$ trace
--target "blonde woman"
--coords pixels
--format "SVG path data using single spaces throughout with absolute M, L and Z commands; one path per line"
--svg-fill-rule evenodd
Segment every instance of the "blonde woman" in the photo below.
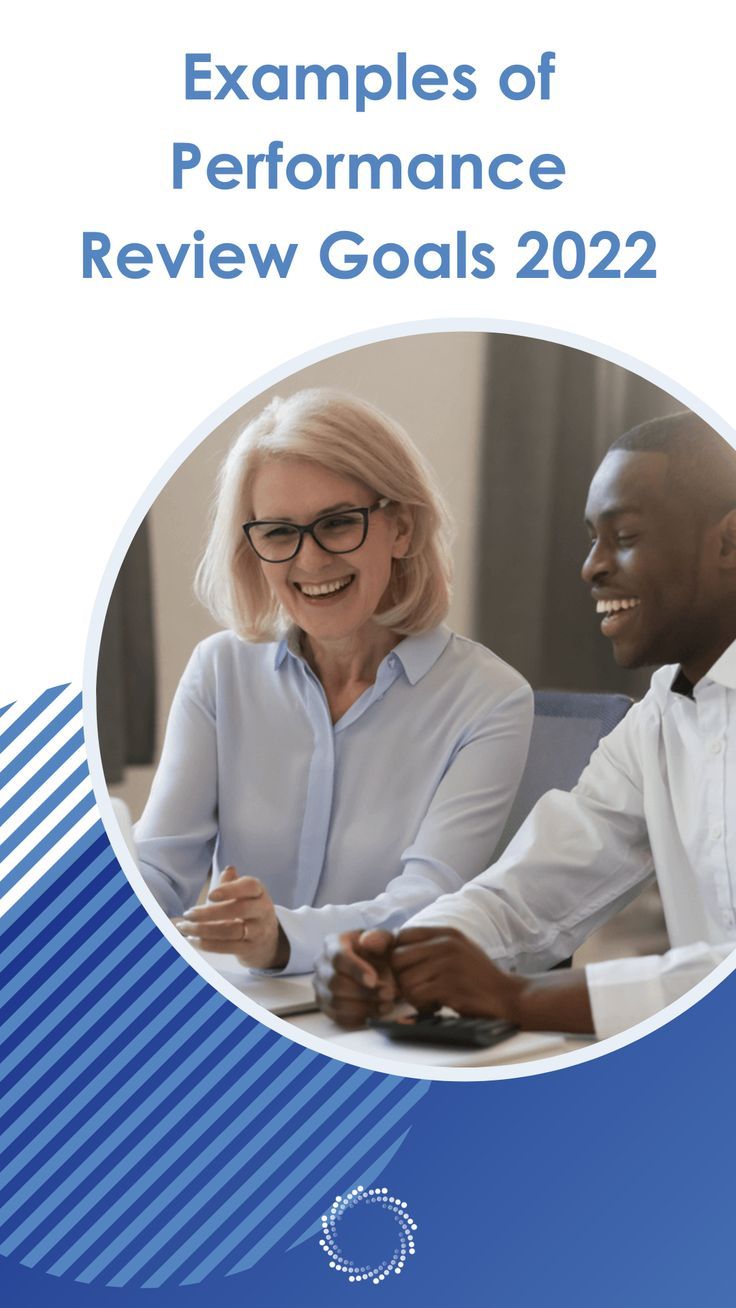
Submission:
M 439 896 L 455 890 L 487 866 L 508 814 L 525 761 L 532 719 L 532 693 L 519 675 L 485 648 L 451 633 L 443 624 L 450 598 L 449 518 L 432 476 L 404 430 L 372 406 L 342 393 L 314 390 L 275 400 L 241 433 L 223 467 L 210 539 L 197 576 L 197 593 L 225 629 L 196 648 L 174 699 L 159 770 L 136 834 L 141 871 L 158 900 L 187 937 L 208 950 L 236 955 L 245 966 L 309 972 L 326 934 L 376 926 L 394 928 Z M 211 869 L 212 883 L 206 904 L 194 907 Z

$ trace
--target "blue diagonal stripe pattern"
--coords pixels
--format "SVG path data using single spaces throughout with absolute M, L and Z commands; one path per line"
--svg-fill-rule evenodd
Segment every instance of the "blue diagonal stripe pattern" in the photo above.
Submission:
M 382 1175 L 383 1171 L 401 1147 L 409 1134 L 409 1127 L 391 1142 L 385 1151 L 373 1159 L 370 1164 L 356 1175 L 346 1184 L 342 1185 L 343 1192 L 354 1188 L 359 1185 L 365 1187 L 369 1186 Z M 309 1239 L 318 1236 L 321 1230 L 321 1221 L 319 1217 L 310 1221 L 307 1227 L 288 1245 L 289 1249 L 294 1249 Z
M 413 1108 L 430 1084 L 358 1069 L 303 1048 L 257 1022 L 208 985 L 176 952 L 145 912 L 119 866 L 95 807 L 81 729 L 81 698 L 70 686 L 55 686 L 27 705 L 12 703 L 0 717 L 0 1253 L 35 1269 L 92 1286 L 131 1287 L 190 1285 L 243 1273 L 277 1250 L 280 1255 L 304 1239 L 333 1195 L 358 1177 L 373 1180 L 402 1145 Z
M 31 705 L 30 705 L 21 712 L 12 724 L 7 727 L 0 735 L 0 754 L 8 749 L 15 739 L 21 735 L 66 688 L 64 684 L 45 690 Z M 12 704 L 5 707 L 11 708 Z
M 66 849 L 72 848 L 97 819 L 84 745 L 81 696 L 65 684 L 48 689 L 27 707 L 12 705 L 0 723 L 0 916 L 39 880 Z
M 3 761 L 0 770 L 0 787 L 5 788 L 16 774 L 39 754 L 48 743 L 56 739 L 70 721 L 81 721 L 82 696 L 77 695 L 64 705 L 50 722 L 45 722 L 40 730 L 35 730 L 39 719 L 49 703 L 58 702 L 57 698 L 66 688 L 60 687 L 55 689 L 51 700 L 43 696 L 0 735 L 0 757 Z M 23 745 L 13 757 L 9 756 L 10 747 L 19 739 L 23 741 Z
M 6 801 L 0 810 L 0 828 L 13 814 L 24 803 L 48 780 L 52 777 L 73 754 L 83 746 L 83 732 L 80 730 L 70 737 L 48 761 L 23 785 Z

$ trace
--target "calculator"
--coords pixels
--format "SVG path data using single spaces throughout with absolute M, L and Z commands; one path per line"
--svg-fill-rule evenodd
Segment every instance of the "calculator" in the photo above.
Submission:
M 425 1015 L 417 1013 L 393 1019 L 372 1019 L 368 1024 L 373 1028 L 381 1031 L 393 1040 L 417 1043 L 442 1044 L 470 1048 L 478 1047 L 485 1048 L 495 1045 L 515 1034 L 519 1028 L 510 1022 L 500 1019 L 463 1017 L 439 1014 Z

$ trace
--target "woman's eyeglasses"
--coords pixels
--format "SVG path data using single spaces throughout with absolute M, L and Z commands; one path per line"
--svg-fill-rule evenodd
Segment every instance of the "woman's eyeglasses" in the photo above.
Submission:
M 267 562 L 285 562 L 295 557 L 301 549 L 305 535 L 310 535 L 320 548 L 331 554 L 347 554 L 359 549 L 366 539 L 371 514 L 386 507 L 392 502 L 387 498 L 381 498 L 372 506 L 348 509 L 321 515 L 311 523 L 302 525 L 280 520 L 255 520 L 243 524 L 243 530 L 251 546 L 260 559 Z

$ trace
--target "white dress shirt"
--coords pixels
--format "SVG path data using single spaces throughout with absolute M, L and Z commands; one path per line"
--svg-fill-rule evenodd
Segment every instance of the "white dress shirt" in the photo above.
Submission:
M 677 668 L 665 667 L 655 673 L 648 694 L 601 743 L 572 793 L 551 791 L 541 799 L 498 862 L 452 897 L 441 898 L 408 925 L 452 925 L 460 930 L 504 966 L 527 973 L 544 970 L 573 953 L 586 937 L 635 895 L 656 873 L 672 948 L 665 956 L 617 960 L 588 966 L 587 975 L 596 1033 L 601 1037 L 622 1030 L 659 1010 L 693 986 L 736 946 L 736 641 L 688 694 L 676 691 L 684 682 Z
M 265 882 L 292 950 L 287 971 L 309 971 L 327 933 L 356 928 L 397 925 L 441 894 L 454 891 L 484 868 L 503 829 L 525 763 L 533 711 L 531 692 L 521 676 L 483 647 L 441 628 L 402 640 L 380 664 L 374 684 L 333 724 L 323 688 L 293 641 L 252 645 L 227 632 L 206 640 L 194 651 L 173 703 L 160 765 L 136 837 L 141 872 L 166 912 L 175 916 L 196 901 L 212 864 L 215 881 L 228 864 Z

